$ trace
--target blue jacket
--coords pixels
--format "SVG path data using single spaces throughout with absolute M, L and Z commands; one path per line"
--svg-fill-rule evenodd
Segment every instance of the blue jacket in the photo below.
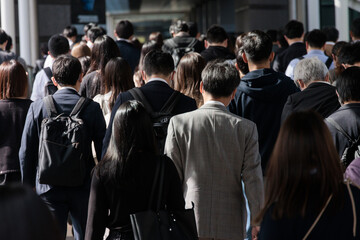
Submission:
M 117 40 L 116 43 L 120 51 L 120 53 L 121 57 L 125 59 L 127 61 L 131 68 L 133 72 L 139 63 L 140 55 L 140 49 L 137 48 L 132 44 L 126 41 L 122 40 Z
M 273 149 L 280 128 L 282 109 L 289 95 L 299 91 L 299 90 L 291 79 L 286 76 L 271 69 L 261 69 L 259 70 L 251 71 L 242 78 L 237 90 L 234 100 L 230 103 L 229 108 L 231 112 L 254 122 L 257 126 L 259 137 L 259 148 L 262 160 L 262 166 L 264 172 L 267 162 Z
M 41 121 L 48 116 L 43 100 L 42 99 L 32 103 L 29 108 L 23 132 L 19 154 L 20 166 L 23 183 L 30 185 L 32 187 L 36 186 L 36 190 L 39 195 L 46 192 L 54 186 L 44 184 L 40 184 L 36 176 L 37 174 L 39 142 L 39 137 L 41 129 Z M 104 117 L 98 103 L 91 101 L 83 110 L 80 115 L 80 116 L 84 122 L 87 134 L 85 138 L 87 149 L 83 154 L 87 156 L 86 167 L 86 177 L 83 185 L 89 187 L 91 178 L 90 173 L 95 164 L 91 151 L 91 142 L 94 141 L 95 149 L 96 150 L 98 159 L 100 159 L 102 144 L 102 140 L 104 136 L 106 128 Z M 65 88 L 57 91 L 53 96 L 56 108 L 59 113 L 64 113 L 68 116 L 81 96 L 73 88 Z

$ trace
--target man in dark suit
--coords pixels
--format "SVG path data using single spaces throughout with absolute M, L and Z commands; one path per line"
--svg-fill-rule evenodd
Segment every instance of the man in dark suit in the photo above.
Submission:
M 259 148 L 261 156 L 261 162 L 263 171 L 264 171 L 276 140 L 280 127 L 282 110 L 288 96 L 299 91 L 299 90 L 291 79 L 281 73 L 276 72 L 270 68 L 270 63 L 273 59 L 274 55 L 272 51 L 272 40 L 266 33 L 257 30 L 248 33 L 243 39 L 242 56 L 244 61 L 247 62 L 250 72 L 245 75 L 241 80 L 236 92 L 235 99 L 230 103 L 229 108 L 231 112 L 254 122 L 257 126 L 259 137 Z
M 83 155 L 85 162 L 85 176 L 82 185 L 77 187 L 69 187 L 40 184 L 37 171 L 39 154 L 39 136 L 41 129 L 40 127 L 43 119 L 49 117 L 43 99 L 32 103 L 28 111 L 21 142 L 21 147 L 19 153 L 20 165 L 23 183 L 33 187 L 54 214 L 58 222 L 64 238 L 66 235 L 66 222 L 70 211 L 74 229 L 75 240 L 84 239 L 87 216 L 87 210 L 90 187 L 90 173 L 95 164 L 92 156 L 91 147 L 91 143 L 94 142 L 96 152 L 99 160 L 101 154 L 102 142 L 105 132 L 105 121 L 103 117 L 102 112 L 98 104 L 90 100 L 80 113 L 80 118 L 83 120 L 85 129 Z M 69 56 L 59 56 L 53 64 L 53 73 L 52 82 L 58 87 L 58 91 L 53 95 L 54 103 L 58 113 L 69 115 L 73 108 L 80 98 L 78 92 L 82 78 L 81 68 L 81 64 L 76 58 Z
M 144 70 L 142 74 L 145 84 L 140 89 L 150 104 L 154 112 L 159 112 L 174 91 L 169 85 L 174 75 L 174 63 L 170 54 L 159 51 L 150 51 L 144 59 Z M 119 94 L 112 110 L 111 116 L 107 131 L 104 139 L 102 155 L 104 155 L 107 149 L 112 131 L 112 125 L 113 119 L 117 110 L 121 104 L 129 100 L 133 100 L 134 98 L 129 91 Z M 177 103 L 172 112 L 174 115 L 191 111 L 197 109 L 195 100 L 180 93 L 180 98 Z
M 277 55 L 274 61 L 273 68 L 275 71 L 285 73 L 287 67 L 291 60 L 295 59 L 307 54 L 306 47 L 303 42 L 304 36 L 304 30 L 303 25 L 300 21 L 292 20 L 286 24 L 284 31 L 284 37 L 290 46 L 282 52 Z
M 134 29 L 132 24 L 130 21 L 126 20 L 121 20 L 117 25 L 114 34 L 117 40 L 116 42 L 120 50 L 121 56 L 123 58 L 126 60 L 134 72 L 134 71 L 136 67 L 139 63 L 140 55 L 140 49 L 134 46 L 134 45 L 131 41 L 132 38 L 134 33 Z
M 297 63 L 294 72 L 294 77 L 295 81 L 302 91 L 289 96 L 282 112 L 282 123 L 293 112 L 312 109 L 318 112 L 324 119 L 334 112 L 340 107 L 335 87 L 329 83 L 328 69 L 324 63 L 316 57 L 311 58 L 306 58 Z

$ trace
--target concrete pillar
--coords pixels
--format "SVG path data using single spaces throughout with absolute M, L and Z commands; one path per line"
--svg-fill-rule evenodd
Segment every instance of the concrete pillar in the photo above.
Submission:
M 31 63 L 31 46 L 30 25 L 30 16 L 29 12 L 30 4 L 28 0 L 18 0 L 18 5 L 19 25 L 19 30 L 20 56 L 26 60 L 27 64 Z
M 14 0 L 1 0 L 1 27 L 6 33 L 12 37 L 13 43 L 13 49 L 15 52 L 16 46 L 16 42 L 15 19 L 15 13 Z
M 339 31 L 339 41 L 349 41 L 349 5 L 348 0 L 336 0 L 334 1 L 335 9 L 335 23 L 336 27 Z
M 29 0 L 30 8 L 29 7 L 30 17 L 30 29 L 31 35 L 30 34 L 31 49 L 31 62 L 27 63 L 30 65 L 35 66 L 36 61 L 39 57 L 39 49 L 38 30 L 38 21 L 37 16 L 38 18 L 37 11 L 37 0 Z
M 289 0 L 289 20 L 292 20 L 297 19 L 297 11 L 296 4 L 297 6 L 296 0 Z
M 320 1 L 318 0 L 307 0 L 307 5 L 308 27 L 308 31 L 310 31 L 314 29 L 320 29 Z

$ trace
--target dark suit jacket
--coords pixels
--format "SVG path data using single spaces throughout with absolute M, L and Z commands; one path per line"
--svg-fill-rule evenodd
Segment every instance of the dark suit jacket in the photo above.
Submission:
M 39 137 L 41 129 L 41 123 L 44 118 L 48 117 L 48 115 L 42 99 L 31 103 L 26 120 L 21 142 L 21 147 L 19 152 L 20 164 L 22 175 L 22 182 L 28 184 L 33 187 L 36 185 L 37 194 L 41 194 L 46 192 L 54 186 L 51 186 L 39 183 L 36 177 L 37 172 Z M 83 154 L 87 156 L 86 167 L 86 178 L 83 185 L 89 187 L 90 181 L 90 173 L 95 164 L 91 152 L 91 142 L 94 141 L 95 148 L 97 153 L 98 159 L 100 158 L 102 143 L 106 128 L 105 121 L 98 103 L 91 101 L 83 110 L 80 116 L 83 119 L 87 134 L 85 138 L 87 149 Z M 53 96 L 56 108 L 59 113 L 63 113 L 69 115 L 80 97 L 80 95 L 73 89 L 69 88 L 65 88 L 57 91 Z
M 138 64 L 139 64 L 140 55 L 141 51 L 132 44 L 126 41 L 122 40 L 117 40 L 116 43 L 120 51 L 121 57 L 125 59 L 127 61 L 131 68 L 133 72 Z
M 251 71 L 242 78 L 234 99 L 229 106 L 230 111 L 238 115 L 254 122 L 257 126 L 259 137 L 259 149 L 261 156 L 261 161 L 263 172 L 264 172 L 269 158 L 273 149 L 280 128 L 281 120 L 281 114 L 285 103 L 289 95 L 299 91 L 293 80 L 281 73 L 276 72 L 271 69 L 258 69 L 260 70 Z
M 227 48 L 220 46 L 209 46 L 208 48 L 201 52 L 201 56 L 208 62 L 217 59 L 222 59 L 226 60 L 231 59 L 235 59 L 235 54 L 233 53 Z
M 291 60 L 302 56 L 306 54 L 307 54 L 306 48 L 304 43 L 298 42 L 291 44 L 287 49 L 277 55 L 274 61 L 273 65 L 273 69 L 276 71 L 280 72 L 285 73 L 287 67 Z
M 163 106 L 174 91 L 169 85 L 163 82 L 157 80 L 149 82 L 140 88 L 151 106 L 155 112 L 160 111 Z M 112 128 L 113 119 L 117 110 L 121 104 L 134 99 L 131 94 L 127 91 L 119 94 L 113 108 L 112 109 L 111 116 L 107 131 L 104 139 L 103 146 L 102 156 L 104 155 L 107 149 L 110 139 Z M 180 93 L 181 97 L 173 110 L 174 115 L 191 111 L 197 109 L 196 103 L 194 99 L 188 97 Z
M 353 140 L 354 140 L 360 137 L 360 103 L 351 103 L 342 106 L 336 111 L 327 118 L 331 118 L 337 122 Z M 341 133 L 331 124 L 329 122 L 325 121 L 329 129 L 332 136 L 340 157 L 341 157 L 346 147 L 350 146 L 348 139 Z
M 328 83 L 320 82 L 312 82 L 307 88 L 300 92 L 293 94 L 288 97 L 287 101 L 284 106 L 282 114 L 282 122 L 286 121 L 285 120 L 291 113 L 299 111 L 309 110 L 311 109 L 318 112 L 324 119 L 341 107 L 336 94 L 336 88 Z

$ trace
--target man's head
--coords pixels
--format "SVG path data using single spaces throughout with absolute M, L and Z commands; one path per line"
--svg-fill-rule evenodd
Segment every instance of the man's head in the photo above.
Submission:
M 48 47 L 50 54 L 53 58 L 56 58 L 61 55 L 69 53 L 70 49 L 69 43 L 67 39 L 65 37 L 58 34 L 56 34 L 51 37 L 48 42 Z
M 326 42 L 326 36 L 322 31 L 318 29 L 314 29 L 307 34 L 306 39 L 307 47 L 309 47 L 313 49 L 322 49 L 324 46 Z
M 173 59 L 170 54 L 157 50 L 153 50 L 146 54 L 146 55 L 143 61 L 143 68 L 147 79 L 152 76 L 162 76 L 167 78 L 171 78 L 170 77 L 174 71 L 174 63 Z
M 105 34 L 104 29 L 103 29 L 99 27 L 93 27 L 87 31 L 87 36 L 88 38 L 91 43 L 94 43 L 96 39 L 100 36 L 104 35 Z
M 8 36 L 4 30 L 0 28 L 0 48 L 3 50 L 5 50 L 6 44 L 8 40 Z
M 205 44 L 212 45 L 221 44 L 226 45 L 226 46 L 223 47 L 227 47 L 227 45 L 228 36 L 225 30 L 225 29 L 220 26 L 216 25 L 212 25 L 207 31 L 206 37 Z
M 328 81 L 328 70 L 325 64 L 320 60 L 316 57 L 312 57 L 314 58 L 306 58 L 298 62 L 294 70 L 294 78 L 296 85 L 298 85 L 302 90 L 308 87 L 309 84 L 315 81 Z
M 171 28 L 173 33 L 171 34 L 174 35 L 175 35 L 181 32 L 188 32 L 189 30 L 189 28 L 186 22 L 186 21 L 181 20 L 177 20 L 172 26 L 172 28 Z
M 218 62 L 214 61 L 207 64 L 201 75 L 202 79 L 201 89 L 203 96 L 205 90 L 205 94 L 210 94 L 212 97 L 217 99 L 222 98 L 227 98 L 231 97 L 232 98 L 240 81 L 239 73 L 233 65 L 225 62 Z
M 337 42 L 337 41 L 339 37 L 339 31 L 334 27 L 326 27 L 322 29 L 322 31 L 326 36 L 326 41 Z
M 342 72 L 336 82 L 336 86 L 339 97 L 341 102 L 345 103 L 353 101 L 360 101 L 360 67 L 349 67 Z
M 350 30 L 350 34 L 353 41 L 355 40 L 359 40 L 360 38 L 360 18 L 357 18 L 353 20 Z
M 63 35 L 67 38 L 71 40 L 73 42 L 75 42 L 77 37 L 77 29 L 75 27 L 71 26 L 66 26 L 63 31 Z
M 242 47 L 244 52 L 243 56 L 243 58 L 245 54 L 246 59 L 244 58 L 245 62 L 248 62 L 256 65 L 258 64 L 262 64 L 267 61 L 271 62 L 273 57 L 272 50 L 272 40 L 269 35 L 263 32 L 258 30 L 255 30 L 248 33 L 247 34 L 243 39 L 243 47 Z
M 81 65 L 78 59 L 74 57 L 66 55 L 62 55 L 57 58 L 54 62 L 52 66 L 53 77 L 58 85 L 62 86 L 60 87 L 67 86 L 76 86 L 78 83 L 78 81 L 81 77 L 82 70 Z
M 287 37 L 285 38 L 292 39 L 301 38 L 304 32 L 304 28 L 302 23 L 298 21 L 294 20 L 291 20 L 285 25 L 284 34 Z
M 118 38 L 129 39 L 133 36 L 134 32 L 134 30 L 133 26 L 131 22 L 127 20 L 120 20 L 117 25 L 115 30 L 115 34 Z
M 360 42 L 354 42 L 356 43 L 347 44 L 342 47 L 340 53 L 339 51 L 338 60 L 345 68 L 352 66 L 360 66 Z

